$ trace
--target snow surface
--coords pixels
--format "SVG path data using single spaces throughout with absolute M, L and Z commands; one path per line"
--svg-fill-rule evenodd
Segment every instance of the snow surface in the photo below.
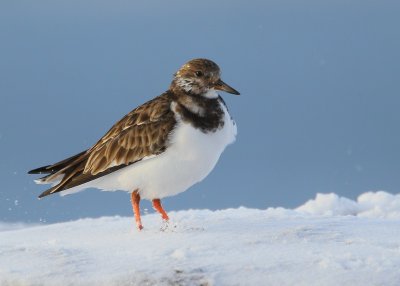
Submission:
M 106 217 L 46 225 L 32 226 L 0 224 L 0 285 L 206 285 L 400 285 L 400 194 L 394 195 L 384 192 L 363 193 L 356 202 L 333 194 L 318 194 L 316 198 L 295 209 L 271 208 L 264 210 L 241 208 L 216 211 L 198 210 L 170 212 L 171 221 L 167 228 L 163 223 L 157 214 L 144 215 L 143 220 L 145 228 L 141 233 L 137 231 L 132 217 Z

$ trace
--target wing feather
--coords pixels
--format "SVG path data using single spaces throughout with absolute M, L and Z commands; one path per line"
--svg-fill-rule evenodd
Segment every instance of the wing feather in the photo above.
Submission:
M 176 123 L 173 112 L 170 109 L 170 98 L 166 97 L 159 97 L 157 101 L 153 100 L 139 107 L 131 112 L 109 130 L 103 138 L 89 150 L 89 157 L 82 173 L 96 175 L 112 167 L 120 165 L 127 165 L 142 160 L 143 158 L 162 153 L 165 149 L 169 135 Z
M 61 182 L 43 193 L 38 197 L 41 197 L 68 189 L 85 183 L 137 162 L 147 157 L 151 157 L 164 152 L 168 144 L 168 138 L 176 123 L 173 111 L 169 108 L 173 99 L 170 94 L 167 92 L 160 96 L 140 106 L 129 113 L 119 121 L 94 145 L 90 149 L 75 156 L 70 159 L 57 163 L 61 166 L 51 173 L 51 176 L 63 175 Z M 43 172 L 52 167 L 50 165 L 33 171 Z

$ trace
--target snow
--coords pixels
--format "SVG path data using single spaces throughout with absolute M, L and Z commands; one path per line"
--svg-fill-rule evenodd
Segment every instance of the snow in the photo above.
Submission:
M 400 277 L 400 196 L 380 191 L 364 193 L 355 201 L 332 194 L 318 194 L 316 198 L 295 209 L 271 208 L 264 210 L 241 208 L 215 211 L 205 210 L 193 210 L 170 212 L 171 221 L 168 226 L 162 224 L 160 217 L 156 213 L 143 216 L 145 229 L 141 232 L 136 231 L 133 217 L 116 217 L 88 218 L 70 222 L 36 226 L 17 225 L 9 227 L 4 223 L 0 225 L 0 285 L 303 285 L 399 285 Z
M 339 197 L 338 195 L 333 193 L 327 194 L 318 194 L 314 200 L 311 200 L 296 209 L 298 211 L 315 215 L 355 215 L 360 217 L 381 218 L 387 218 L 400 219 L 400 194 L 395 195 L 382 191 L 376 192 L 368 192 L 363 194 L 358 197 L 357 202 L 343 197 Z

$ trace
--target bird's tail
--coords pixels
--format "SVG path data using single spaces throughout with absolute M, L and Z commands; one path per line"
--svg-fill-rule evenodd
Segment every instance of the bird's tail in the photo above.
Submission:
M 61 170 L 67 166 L 73 163 L 76 159 L 80 157 L 87 152 L 86 150 L 84 151 L 54 164 L 41 167 L 34 169 L 29 171 L 28 174 L 54 174 Z M 48 177 L 50 176 L 45 176 Z
M 38 184 L 53 184 L 53 187 L 48 190 L 44 192 L 39 196 L 40 198 L 47 195 L 51 194 L 55 192 L 63 186 L 68 178 L 71 174 L 71 170 L 75 169 L 77 165 L 80 165 L 84 158 L 86 153 L 86 150 L 80 153 L 61 161 L 54 164 L 41 167 L 32 170 L 27 173 L 30 174 L 47 174 L 47 175 L 34 181 Z

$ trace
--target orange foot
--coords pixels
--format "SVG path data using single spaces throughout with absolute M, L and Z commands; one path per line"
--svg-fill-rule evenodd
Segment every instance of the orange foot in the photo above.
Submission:
M 167 214 L 163 208 L 161 204 L 161 203 L 160 199 L 154 199 L 152 200 L 153 206 L 153 208 L 161 214 L 163 220 L 168 221 L 169 219 L 168 215 Z
M 131 193 L 131 201 L 133 209 L 135 220 L 139 231 L 143 229 L 142 222 L 141 224 L 140 206 L 140 196 L 137 189 Z

